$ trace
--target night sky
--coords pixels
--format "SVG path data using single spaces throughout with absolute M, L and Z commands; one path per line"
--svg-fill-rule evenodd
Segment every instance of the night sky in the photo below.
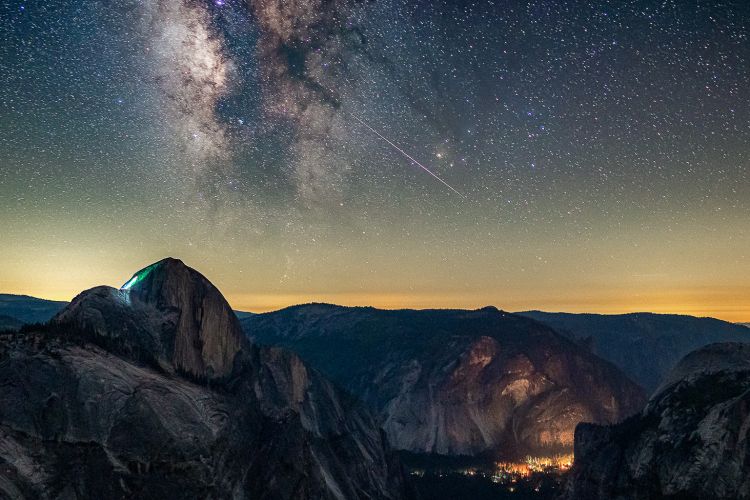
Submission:
M 537 309 L 599 312 L 652 311 L 710 315 L 734 321 L 750 321 L 750 2 L 672 1 L 642 2 L 329 0 L 99 1 L 1 1 L 0 7 L 0 291 L 65 300 L 96 284 L 122 285 L 136 269 L 168 255 L 181 258 L 215 282 L 235 308 L 260 311 L 311 301 L 390 307 L 476 307 L 492 304 L 507 310 Z

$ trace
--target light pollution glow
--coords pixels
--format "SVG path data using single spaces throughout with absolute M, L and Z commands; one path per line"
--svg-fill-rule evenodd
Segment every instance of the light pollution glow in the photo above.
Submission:
M 318 302 L 385 308 L 476 308 L 491 304 L 508 311 L 537 310 L 605 313 L 609 314 L 644 311 L 714 317 L 733 322 L 750 322 L 750 287 L 744 278 L 750 270 L 734 275 L 722 269 L 721 262 L 711 259 L 702 266 L 694 266 L 689 251 L 658 271 L 660 258 L 647 265 L 643 262 L 635 269 L 623 259 L 612 259 L 606 267 L 601 258 L 590 256 L 589 264 L 581 263 L 563 251 L 546 256 L 547 262 L 540 262 L 536 256 L 525 258 L 517 253 L 497 251 L 494 266 L 491 254 L 470 263 L 448 261 L 418 254 L 407 246 L 397 262 L 390 261 L 385 255 L 360 262 L 332 248 L 316 248 L 298 257 L 307 265 L 293 265 L 278 259 L 262 260 L 272 254 L 272 248 L 258 249 L 256 254 L 234 255 L 190 247 L 172 256 L 180 258 L 206 275 L 224 294 L 234 309 L 256 312 L 268 311 L 299 303 Z M 137 256 L 130 249 L 102 243 L 97 247 L 67 245 L 63 248 L 53 242 L 30 249 L 11 245 L 7 241 L 0 246 L 4 258 L 0 265 L 0 291 L 57 300 L 69 300 L 82 290 L 102 284 L 118 287 L 135 271 L 166 256 L 163 249 L 148 250 Z M 606 271 L 585 276 L 586 268 L 595 266 Z M 326 266 L 328 262 L 336 262 L 336 273 Z

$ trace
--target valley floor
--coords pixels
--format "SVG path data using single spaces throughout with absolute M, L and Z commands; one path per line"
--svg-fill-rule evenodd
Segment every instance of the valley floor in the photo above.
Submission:
M 439 457 L 424 455 L 403 454 L 402 459 L 409 469 L 410 475 L 420 497 L 425 500 L 453 500 L 459 498 L 469 498 L 479 500 L 526 499 L 546 500 L 559 497 L 566 478 L 566 474 L 572 462 L 572 455 L 560 455 L 552 457 L 530 457 L 517 461 L 493 462 L 479 462 L 469 459 Z

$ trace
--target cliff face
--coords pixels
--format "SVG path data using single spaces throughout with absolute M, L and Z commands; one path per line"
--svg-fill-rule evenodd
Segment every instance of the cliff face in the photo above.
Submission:
M 709 498 L 732 499 L 750 498 L 750 447 L 746 434 L 750 428 L 750 345 L 726 343 L 707 346 L 686 356 L 674 369 L 640 414 L 618 425 L 607 427 L 581 424 L 575 431 L 575 463 L 570 475 L 566 498 L 575 499 L 615 498 L 620 499 L 664 498 L 704 499 Z
M 742 326 L 711 318 L 699 318 L 693 316 L 640 313 L 613 315 L 552 313 L 533 311 L 520 314 L 544 323 L 572 339 L 586 342 L 595 354 L 613 363 L 651 394 L 680 359 L 690 352 L 709 344 L 720 342 L 750 342 L 750 330 Z
M 360 397 L 376 411 L 393 446 L 404 450 L 452 455 L 518 455 L 572 450 L 574 427 L 581 421 L 616 422 L 640 409 L 645 401 L 642 391 L 615 368 L 537 322 L 490 308 L 476 311 L 382 311 L 370 308 L 347 308 L 324 305 L 308 305 L 245 318 L 242 323 L 249 336 L 259 342 L 279 345 L 295 351 L 319 370 Z
M 407 493 L 400 467 L 395 463 L 373 418 L 361 406 L 289 352 L 252 346 L 239 332 L 238 322 L 219 292 L 204 277 L 178 261 L 168 259 L 135 274 L 136 280 L 120 291 L 102 286 L 81 294 L 43 330 L 0 337 L 0 484 L 0 497 L 55 498 L 403 498 Z
M 201 378 L 221 378 L 231 373 L 235 356 L 240 348 L 242 336 L 239 322 L 220 292 L 204 277 L 178 260 L 167 258 L 139 271 L 119 290 L 106 287 L 100 287 L 84 292 L 75 298 L 70 305 L 52 319 L 57 323 L 71 323 L 80 328 L 92 330 L 101 336 L 119 340 L 128 346 L 136 345 L 147 354 L 151 354 L 165 366 L 171 365 L 183 372 Z

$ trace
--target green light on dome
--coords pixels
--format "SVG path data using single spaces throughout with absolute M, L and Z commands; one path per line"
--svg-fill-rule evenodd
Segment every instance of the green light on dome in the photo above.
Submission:
M 137 283 L 141 281 L 150 274 L 149 273 L 160 263 L 156 263 L 149 266 L 139 271 L 128 281 L 119 289 L 123 290 L 127 290 L 133 287 Z
M 135 275 L 126 283 L 120 288 L 123 290 L 127 290 L 133 286 L 133 285 L 139 281 L 139 276 Z

